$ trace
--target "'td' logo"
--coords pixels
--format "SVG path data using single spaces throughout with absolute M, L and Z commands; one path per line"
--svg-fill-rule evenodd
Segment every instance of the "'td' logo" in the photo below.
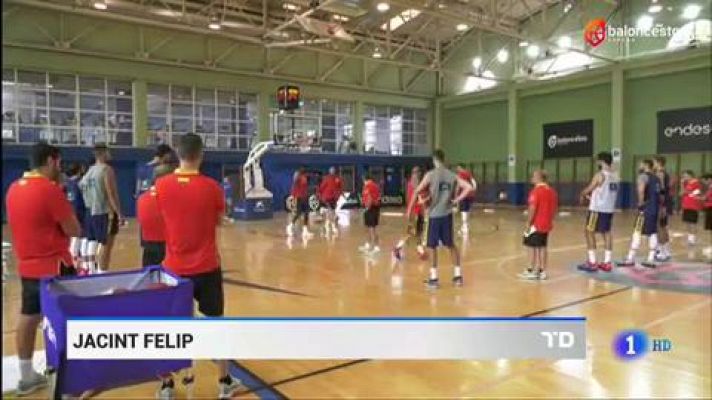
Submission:
M 596 47 L 602 43 L 606 38 L 606 20 L 598 18 L 590 21 L 586 26 L 584 30 L 584 38 L 587 43 L 592 47 Z

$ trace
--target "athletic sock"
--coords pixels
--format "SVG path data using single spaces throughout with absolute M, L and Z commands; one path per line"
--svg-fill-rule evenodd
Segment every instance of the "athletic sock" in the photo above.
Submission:
M 607 263 L 611 263 L 612 259 L 612 251 L 610 250 L 605 250 L 604 253 L 604 262 Z
M 688 242 L 691 244 L 695 244 L 696 242 L 696 235 L 694 234 L 688 234 Z
M 634 249 L 630 249 L 627 256 L 626 261 L 633 261 L 635 260 L 636 250 Z
M 588 262 L 592 264 L 595 264 L 596 262 L 596 251 L 594 250 L 588 250 Z
M 436 280 L 438 278 L 437 273 L 437 269 L 433 267 L 431 267 L 430 270 L 430 280 Z
M 650 250 L 648 256 L 647 261 L 650 262 L 654 262 L 655 258 L 655 250 Z
M 19 359 L 19 363 L 21 378 L 21 380 L 27 380 L 31 378 L 34 372 L 32 359 Z
M 462 275 L 461 271 L 461 267 L 459 266 L 454 266 L 454 276 L 456 277 L 460 277 Z

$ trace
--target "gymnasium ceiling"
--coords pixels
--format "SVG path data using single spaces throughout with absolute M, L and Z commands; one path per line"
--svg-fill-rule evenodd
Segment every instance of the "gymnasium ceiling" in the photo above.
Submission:
M 536 79 L 548 79 L 568 73 L 561 66 L 564 62 L 573 65 L 571 71 L 612 64 L 638 55 L 670 50 L 666 41 L 640 41 L 630 44 L 608 43 L 593 49 L 583 42 L 583 28 L 593 18 L 603 18 L 612 23 L 635 26 L 641 15 L 648 15 L 650 6 L 659 5 L 662 9 L 653 15 L 654 21 L 679 26 L 690 21 L 679 17 L 686 6 L 698 2 L 699 18 L 707 22 L 707 38 L 709 34 L 710 4 L 704 0 L 344 0 L 262 0 L 3 0 L 4 20 L 8 9 L 16 6 L 42 9 L 57 14 L 75 14 L 91 18 L 185 32 L 247 44 L 266 50 L 265 59 L 277 58 L 277 62 L 260 68 L 273 76 L 278 69 L 288 67 L 296 53 L 333 59 L 332 63 L 308 78 L 313 81 L 327 83 L 351 60 L 372 66 L 358 85 L 375 90 L 379 74 L 390 68 L 399 70 L 395 92 L 407 93 L 420 81 L 434 82 L 432 95 L 453 94 L 487 89 L 502 83 Z M 205 65 L 213 65 L 214 60 L 204 59 Z M 530 54 L 532 46 L 537 48 L 536 54 Z M 562 46 L 562 36 L 569 42 Z

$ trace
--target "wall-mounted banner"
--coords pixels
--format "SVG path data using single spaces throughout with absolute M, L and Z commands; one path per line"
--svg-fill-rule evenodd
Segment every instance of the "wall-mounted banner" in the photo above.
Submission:
M 590 157 L 593 153 L 593 119 L 543 124 L 543 155 L 544 159 L 559 158 L 584 157 Z
M 712 151 L 712 106 L 661 111 L 657 113 L 658 132 L 657 149 L 657 153 L 669 153 L 692 152 Z

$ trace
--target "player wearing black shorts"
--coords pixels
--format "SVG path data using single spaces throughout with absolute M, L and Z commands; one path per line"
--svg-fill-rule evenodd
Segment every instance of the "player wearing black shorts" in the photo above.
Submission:
M 176 274 L 189 279 L 193 282 L 193 296 L 197 303 L 201 314 L 212 317 L 219 317 L 224 315 L 224 304 L 223 281 L 217 242 L 217 229 L 223 218 L 225 207 L 225 198 L 221 187 L 216 181 L 200 173 L 199 169 L 203 159 L 203 145 L 200 136 L 193 134 L 182 135 L 178 151 L 181 166 L 172 173 L 158 179 L 155 184 L 156 198 L 165 229 L 166 253 L 162 265 Z M 218 388 L 220 400 L 230 398 L 239 387 L 239 381 L 229 374 L 227 360 L 216 360 L 219 370 Z M 159 391 L 159 398 L 173 398 L 174 387 L 172 377 L 166 377 Z M 188 376 L 188 381 L 192 381 L 192 377 Z
M 30 394 L 47 385 L 47 379 L 33 369 L 33 357 L 36 335 L 42 316 L 40 297 L 40 279 L 73 273 L 72 260 L 69 250 L 70 237 L 80 236 L 80 227 L 70 203 L 58 182 L 60 173 L 61 158 L 59 149 L 46 143 L 38 143 L 33 146 L 31 152 L 31 171 L 27 172 L 9 186 L 6 196 L 6 205 L 7 217 L 13 240 L 16 244 L 12 247 L 16 257 L 18 274 L 21 279 L 20 310 L 15 333 L 19 364 L 20 379 L 17 385 L 16 394 L 20 396 Z

